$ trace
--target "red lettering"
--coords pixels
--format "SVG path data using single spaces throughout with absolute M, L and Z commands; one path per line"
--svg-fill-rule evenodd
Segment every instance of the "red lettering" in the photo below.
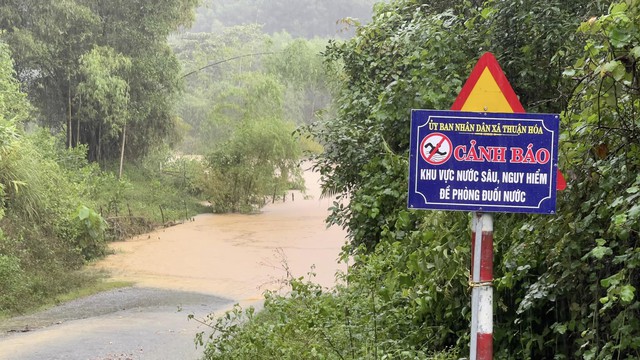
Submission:
M 534 164 L 536 163 L 534 151 L 533 153 L 532 149 L 533 145 L 531 144 L 529 144 L 527 148 L 527 150 L 525 154 L 524 161 L 522 162 L 530 164 Z
M 479 157 L 475 147 L 475 143 L 476 143 L 473 139 L 471 142 L 471 146 L 468 154 L 466 158 L 466 161 L 481 162 L 483 162 L 483 159 Z
M 505 147 L 494 147 L 494 156 L 492 159 L 493 162 L 505 163 L 506 161 L 506 154 L 507 148 Z
M 453 153 L 454 157 L 457 161 L 472 162 L 490 162 L 505 163 L 506 159 L 507 147 L 487 146 L 475 146 L 477 141 L 473 140 L 470 143 L 469 151 L 467 153 L 467 145 L 462 145 L 456 146 Z
M 479 146 L 480 154 L 480 158 L 482 158 L 484 162 L 485 159 L 491 161 L 489 162 L 493 161 L 492 158 L 493 158 L 491 148 L 493 147 L 489 147 Z
M 458 161 L 464 161 L 466 152 L 466 146 L 462 145 L 458 145 L 460 146 L 455 147 L 454 152 L 454 158 Z M 462 151 L 463 155 L 460 155 L 460 151 Z
M 538 164 L 547 164 L 550 160 L 551 156 L 549 150 L 542 148 L 544 149 L 539 149 L 536 153 L 536 160 Z
M 511 156 L 510 163 L 522 163 L 524 159 L 524 151 L 522 148 L 514 147 L 513 147 L 509 150 L 511 150 Z
M 522 148 L 514 147 L 511 148 L 511 156 L 510 163 L 540 164 L 547 164 L 551 159 L 551 155 L 549 150 L 544 148 L 533 151 L 533 145 L 529 144 L 526 151 Z

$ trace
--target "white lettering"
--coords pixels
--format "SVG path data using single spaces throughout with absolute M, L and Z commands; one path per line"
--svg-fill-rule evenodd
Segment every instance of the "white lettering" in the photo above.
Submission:
M 502 175 L 502 183 L 522 183 L 524 177 L 524 173 L 512 172 L 503 172 Z
M 524 191 L 518 190 L 514 190 L 512 191 L 504 191 L 503 195 L 505 203 L 506 202 L 518 202 L 522 203 L 526 202 L 526 194 Z
M 435 169 L 421 169 L 420 174 L 420 180 L 435 180 L 436 178 L 437 173 Z

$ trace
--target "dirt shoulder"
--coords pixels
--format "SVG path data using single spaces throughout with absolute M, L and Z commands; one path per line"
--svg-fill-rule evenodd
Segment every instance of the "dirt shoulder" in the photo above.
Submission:
M 58 325 L 70 321 L 102 316 L 127 311 L 136 311 L 141 312 L 166 307 L 172 308 L 176 312 L 195 306 L 203 309 L 208 308 L 214 311 L 222 306 L 232 305 L 233 300 L 198 293 L 136 287 L 129 287 L 107 291 L 71 301 L 41 312 L 24 316 L 20 316 L 5 320 L 0 325 L 0 336 L 5 336 L 12 333 L 21 333 L 33 331 L 46 327 Z

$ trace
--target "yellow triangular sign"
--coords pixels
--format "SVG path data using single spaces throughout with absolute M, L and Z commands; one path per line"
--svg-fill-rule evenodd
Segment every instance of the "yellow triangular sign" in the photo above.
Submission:
M 461 90 L 452 107 L 453 110 L 488 112 L 514 113 L 525 113 L 524 109 L 493 54 L 486 52 L 478 61 L 465 84 Z
M 452 110 L 479 112 L 522 113 L 526 112 L 518 98 L 493 54 L 486 52 L 478 61 L 455 101 L 452 106 Z M 559 168 L 557 174 L 557 190 L 563 190 L 566 188 L 566 182 Z

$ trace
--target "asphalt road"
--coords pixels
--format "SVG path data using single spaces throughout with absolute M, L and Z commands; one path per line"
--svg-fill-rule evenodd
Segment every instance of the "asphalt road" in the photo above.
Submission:
M 198 293 L 131 287 L 106 292 L 73 301 L 37 314 L 15 318 L 0 324 L 0 359 L 15 360 L 56 360 L 60 359 L 115 360 L 159 360 L 198 359 L 204 349 L 195 347 L 194 336 L 201 331 L 207 331 L 206 327 L 187 317 L 190 313 L 199 318 L 226 309 L 233 304 L 231 300 Z

